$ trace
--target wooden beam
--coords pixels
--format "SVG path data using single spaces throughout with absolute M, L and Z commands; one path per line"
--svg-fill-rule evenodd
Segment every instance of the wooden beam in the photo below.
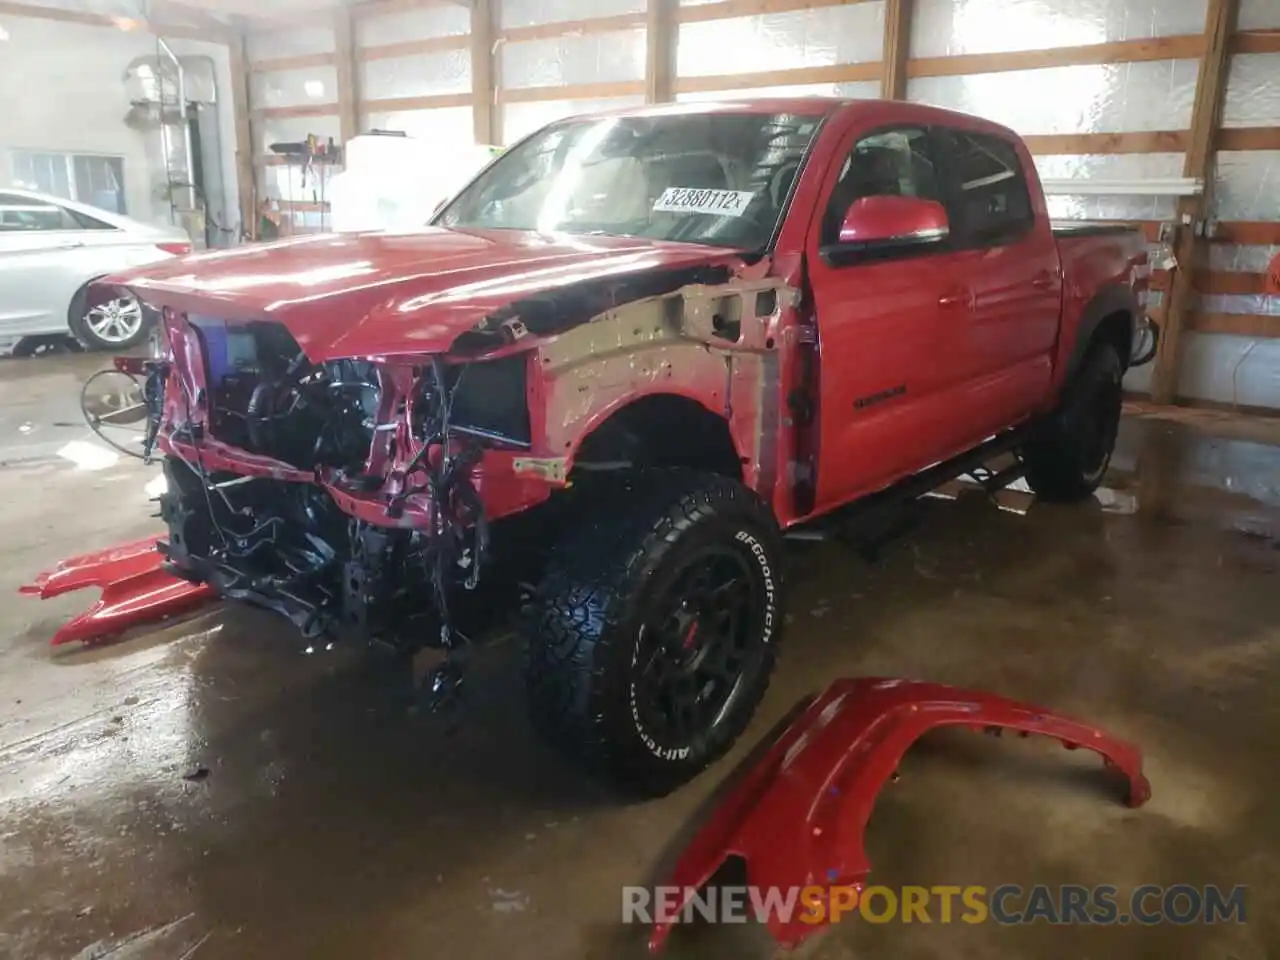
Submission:
M 1235 128 L 1223 129 L 1218 133 L 1217 150 L 1222 151 L 1280 151 L 1280 126 L 1258 128 Z
M 1266 274 L 1255 272 L 1196 269 L 1192 284 L 1198 293 L 1209 295 L 1267 295 L 1266 282 Z M 1163 291 L 1171 288 L 1174 271 L 1168 270 L 1159 270 L 1151 272 L 1150 289 L 1154 291 Z
M 646 66 L 645 71 L 646 103 L 663 103 L 673 100 L 676 68 L 677 22 L 678 0 L 646 0 Z
M 881 79 L 881 98 L 892 100 L 905 100 L 907 95 L 907 70 L 914 5 L 913 0 L 886 0 Z
M 262 73 L 300 69 L 305 69 L 336 64 L 337 54 L 333 52 L 291 56 L 267 59 L 251 62 L 248 67 L 252 73 Z
M 756 73 L 676 78 L 675 90 L 682 93 L 726 91 L 780 85 L 798 85 L 878 80 L 881 75 L 880 63 L 863 63 L 778 70 Z
M 1163 152 L 1184 153 L 1190 136 L 1187 131 L 1148 131 L 1145 132 L 1042 135 L 1027 135 L 1023 137 L 1031 152 L 1036 155 L 1130 154 Z
M 472 105 L 472 97 L 470 93 L 460 93 L 458 94 L 444 94 L 397 98 L 386 98 L 364 101 L 362 105 L 364 113 L 383 112 L 391 112 L 458 107 Z
M 363 61 L 370 61 L 422 55 L 453 50 L 466 49 L 472 44 L 472 38 L 465 34 L 460 34 L 407 41 L 361 48 L 358 52 L 358 58 Z
M 1280 222 L 1250 221 L 1228 221 L 1217 223 L 1215 232 L 1210 241 L 1216 243 L 1232 243 L 1244 245 L 1280 245 Z
M 253 162 L 254 150 L 252 126 L 250 116 L 249 73 L 245 38 L 242 33 L 229 47 L 235 139 L 235 151 L 241 238 L 256 239 L 258 230 L 257 213 L 257 184 L 256 169 Z
M 1178 207 L 1178 233 L 1174 245 L 1174 255 L 1178 266 L 1167 301 L 1167 309 L 1151 380 L 1152 399 L 1157 403 L 1172 403 L 1176 396 L 1180 372 L 1182 337 L 1195 297 L 1192 281 L 1197 259 L 1205 245 L 1196 234 L 1202 232 L 1205 212 L 1210 209 L 1215 141 L 1219 127 L 1226 87 L 1229 61 L 1229 40 L 1235 29 L 1238 15 L 1239 0 L 1209 0 L 1204 30 L 1204 53 L 1201 59 L 1192 114 L 1190 139 L 1184 162 L 1183 177 L 1203 180 L 1205 188 L 1204 194 L 1180 200 Z
M 782 13 L 855 4 L 869 0 L 716 0 L 718 1 L 679 7 L 678 18 L 680 24 L 758 15 Z
M 504 103 L 531 102 L 588 99 L 604 99 L 628 96 L 643 96 L 645 92 L 644 80 L 628 81 L 599 82 L 559 86 L 502 89 L 497 91 L 497 102 Z
M 965 75 L 1026 70 L 1066 66 L 1155 61 L 1171 59 L 1193 59 L 1201 56 L 1205 48 L 1205 37 L 1198 35 L 1110 42 L 1106 43 L 998 53 L 962 55 L 913 59 L 908 62 L 907 73 L 911 78 Z
M 99 14 L 0 0 L 0 14 L 115 29 L 125 32 L 139 32 L 168 37 L 229 44 L 236 34 L 231 29 L 215 30 L 210 28 L 170 23 L 159 19 L 146 20 L 139 18 Z
M 1231 39 L 1230 43 L 1232 53 L 1240 54 L 1247 53 L 1273 53 L 1280 52 L 1280 29 L 1264 30 L 1242 31 L 1235 34 Z
M 360 82 L 359 67 L 356 57 L 356 41 L 353 18 L 349 8 L 343 7 L 333 11 L 333 28 L 335 47 L 335 60 L 337 80 L 338 111 L 340 126 L 340 142 L 346 144 L 360 132 Z
M 1221 334 L 1268 339 L 1280 337 L 1280 316 L 1271 315 L 1211 313 L 1194 313 L 1191 318 L 1191 328 L 1199 333 Z
M 501 111 L 496 107 L 495 56 L 495 41 L 496 21 L 495 0 L 476 0 L 470 14 L 470 53 L 472 88 L 473 132 L 476 143 L 483 145 L 501 145 Z
M 553 22 L 508 28 L 499 30 L 495 27 L 496 37 L 507 42 L 515 42 L 571 36 L 599 34 L 646 27 L 646 13 L 625 13 L 610 16 Z
M 336 102 L 305 104 L 292 106 L 260 108 L 252 111 L 251 117 L 256 120 L 273 119 L 281 119 L 318 116 L 340 116 L 340 105 Z

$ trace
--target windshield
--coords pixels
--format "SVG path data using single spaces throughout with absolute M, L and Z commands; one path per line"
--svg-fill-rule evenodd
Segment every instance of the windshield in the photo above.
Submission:
M 680 115 L 586 118 L 552 124 L 510 150 L 465 189 L 434 221 L 440 226 L 630 236 L 750 249 L 763 248 L 770 240 L 805 154 L 820 124 L 820 118 L 787 114 L 723 114 L 702 112 Z

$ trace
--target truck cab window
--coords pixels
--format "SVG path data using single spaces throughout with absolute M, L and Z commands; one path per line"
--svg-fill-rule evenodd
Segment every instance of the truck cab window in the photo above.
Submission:
M 931 153 L 927 131 L 913 128 L 882 131 L 860 139 L 846 158 L 824 214 L 821 244 L 831 244 L 838 240 L 841 223 L 854 201 L 869 196 L 903 196 L 942 201 L 942 193 Z
M 950 214 L 963 245 L 974 246 L 998 245 L 1014 241 L 1031 229 L 1034 219 L 1027 183 L 1017 152 L 1012 144 L 996 136 L 953 131 L 945 131 L 946 152 L 953 181 L 953 197 Z

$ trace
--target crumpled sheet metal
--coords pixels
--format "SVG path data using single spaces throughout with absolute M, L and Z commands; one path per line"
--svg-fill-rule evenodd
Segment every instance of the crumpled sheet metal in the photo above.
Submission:
M 893 776 L 902 758 L 922 735 L 941 726 L 959 726 L 979 730 L 1012 730 L 1059 739 L 1065 747 L 1091 749 L 1124 779 L 1123 800 L 1134 808 L 1146 802 L 1151 793 L 1138 748 L 1097 728 L 1046 709 L 988 693 L 936 684 L 884 678 L 837 679 L 806 706 L 762 756 L 754 760 L 726 792 L 683 851 L 666 885 L 679 889 L 684 902 L 710 880 L 730 855 L 745 859 L 748 882 L 757 887 L 786 890 L 807 887 L 862 889 L 871 867 L 864 845 L 864 834 L 882 788 Z M 775 915 L 765 919 L 770 932 L 783 947 L 795 947 L 822 928 L 797 916 L 785 918 Z M 651 952 L 660 951 L 672 929 L 669 922 L 654 925 L 649 942 Z
M 503 137 L 506 144 L 512 144 L 527 134 L 546 124 L 565 117 L 591 113 L 618 108 L 643 105 L 645 97 L 639 96 L 599 99 L 543 101 L 508 103 L 503 105 Z
M 471 89 L 470 49 L 457 49 L 402 57 L 367 60 L 361 66 L 361 94 L 367 100 L 374 100 L 468 93 Z
M 1114 64 L 1087 64 L 968 75 L 913 78 L 908 82 L 908 100 L 981 116 L 1005 125 L 1023 135 L 1182 130 L 1189 128 L 1197 74 L 1197 62 L 1189 60 L 1163 60 L 1138 63 Z
M 932 57 L 1017 51 L 1203 33 L 1208 0 L 1005 0 L 916 0 L 910 51 L 912 57 Z M 1254 0 L 1263 4 L 1272 0 Z
M 330 64 L 296 69 L 253 73 L 250 77 L 250 100 L 252 109 L 302 106 L 318 103 L 337 102 L 337 70 Z
M 101 588 L 101 596 L 88 610 L 67 622 L 52 638 L 52 645 L 103 640 L 131 627 L 153 622 L 194 609 L 217 598 L 210 587 L 181 580 L 163 569 L 164 559 L 156 548 L 159 537 L 151 537 L 94 553 L 68 558 L 19 589 L 22 594 L 47 599 L 90 587 Z
M 873 62 L 881 58 L 885 5 L 878 0 L 872 2 L 681 24 L 679 28 L 677 54 L 677 75 L 683 77 L 726 75 L 758 72 L 763 69 L 776 70 Z
M 644 79 L 646 55 L 645 29 L 641 27 L 607 33 L 547 38 L 527 41 L 507 41 L 499 47 L 501 77 L 505 88 L 548 87 L 604 82 L 618 82 Z

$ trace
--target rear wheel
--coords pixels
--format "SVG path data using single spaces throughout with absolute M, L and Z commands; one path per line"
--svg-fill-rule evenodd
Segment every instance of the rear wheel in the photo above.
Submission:
M 1026 445 L 1022 452 L 1028 484 L 1037 495 L 1046 500 L 1071 501 L 1086 498 L 1099 486 L 1108 468 L 1117 438 L 1123 399 L 1122 386 L 1123 366 L 1115 347 L 1107 343 L 1097 343 L 1090 349 L 1074 382 L 1069 387 L 1061 407 L 1037 437 Z
M 752 492 L 725 477 L 677 470 L 654 470 L 636 474 L 623 489 L 596 500 L 591 510 L 555 548 L 526 623 L 526 677 L 533 722 L 546 736 L 631 792 L 658 796 L 684 783 L 725 752 L 742 733 L 764 694 L 774 664 L 782 620 L 781 541 L 771 513 Z

